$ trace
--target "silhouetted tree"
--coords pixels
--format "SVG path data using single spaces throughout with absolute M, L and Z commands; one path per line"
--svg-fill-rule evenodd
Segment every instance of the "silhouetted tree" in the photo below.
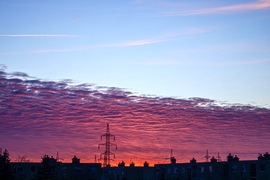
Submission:
M 52 180 L 56 179 L 55 172 L 56 163 L 56 159 L 52 158 L 54 157 L 49 157 L 48 155 L 44 155 L 42 158 L 42 163 L 41 167 L 39 167 L 37 175 L 36 174 L 35 179 L 42 180 Z
M 30 162 L 30 160 L 26 158 L 28 157 L 25 155 L 21 156 L 18 156 L 16 160 L 18 162 Z
M 6 180 L 10 180 L 14 178 L 13 177 L 10 170 L 10 160 L 9 156 L 10 156 L 8 151 L 5 148 L 5 150 L 2 155 L 2 152 L 0 155 L 0 179 Z

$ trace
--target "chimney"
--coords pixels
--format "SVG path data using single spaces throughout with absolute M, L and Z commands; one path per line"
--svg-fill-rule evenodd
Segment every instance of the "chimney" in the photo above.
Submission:
M 267 151 L 264 155 L 264 159 L 266 160 L 270 160 L 270 155 Z
M 239 156 L 238 158 L 236 154 L 235 157 L 232 159 L 235 161 L 239 161 Z
M 130 167 L 134 167 L 135 165 L 133 161 L 130 165 Z
M 190 161 L 190 163 L 196 163 L 196 159 L 193 157 Z
M 233 160 L 233 157 L 231 153 L 229 153 L 229 155 L 227 157 L 227 161 L 230 162 Z
M 74 157 L 72 159 L 72 164 L 80 164 L 80 159 L 76 157 L 76 155 L 74 155 Z
M 144 163 L 144 167 L 149 167 L 149 164 L 146 160 Z
M 173 157 L 171 157 L 170 160 L 171 160 L 171 164 L 176 164 L 176 159 Z
M 214 156 L 210 159 L 210 162 L 214 163 L 212 162 L 217 162 L 217 160 Z

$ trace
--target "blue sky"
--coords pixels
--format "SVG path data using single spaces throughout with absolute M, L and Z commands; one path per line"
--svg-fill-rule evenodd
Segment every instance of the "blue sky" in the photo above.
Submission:
M 270 82 L 270 0 L 246 1 L 156 1 L 148 0 L 126 1 L 68 1 L 37 1 L 29 0 L 24 2 L 16 0 L 12 1 L 2 0 L 0 4 L 0 64 L 5 65 L 8 72 L 20 71 L 41 79 L 52 80 L 71 79 L 78 83 L 93 83 L 99 86 L 118 87 L 139 94 L 149 94 L 158 96 L 187 98 L 192 97 L 208 98 L 233 103 L 260 105 L 270 107 Z

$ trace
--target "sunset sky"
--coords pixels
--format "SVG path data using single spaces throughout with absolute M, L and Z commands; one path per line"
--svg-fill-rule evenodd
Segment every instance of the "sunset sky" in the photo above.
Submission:
M 270 0 L 206 1 L 181 0 L 122 0 L 114 1 L 58 0 L 37 1 L 1 0 L 0 5 L 0 68 L 1 73 L 0 96 L 0 147 L 9 149 L 13 161 L 19 155 L 26 155 L 37 162 L 44 153 L 55 156 L 58 150 L 65 161 L 69 162 L 75 153 L 85 162 L 92 162 L 95 156 L 103 151 L 96 148 L 100 142 L 100 135 L 106 132 L 106 122 L 111 124 L 112 134 L 116 135 L 116 144 L 120 147 L 115 153 L 117 157 L 116 162 L 124 160 L 128 163 L 132 159 L 140 164 L 146 160 L 152 163 L 161 162 L 170 155 L 170 149 L 174 149 L 176 158 L 183 162 L 195 157 L 201 162 L 207 148 L 214 155 L 220 152 L 225 159 L 228 152 L 239 153 L 240 158 L 255 159 L 258 152 L 270 151 L 269 129 L 270 125 Z

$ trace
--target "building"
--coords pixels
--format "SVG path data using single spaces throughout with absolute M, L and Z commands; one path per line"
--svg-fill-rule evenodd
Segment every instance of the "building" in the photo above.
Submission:
M 149 167 L 149 165 L 146 161 L 143 166 L 137 166 L 133 163 L 129 164 L 131 165 L 126 167 L 124 162 L 120 163 L 117 167 L 112 167 L 108 166 L 104 168 L 101 168 L 101 163 L 80 163 L 80 159 L 74 156 L 71 163 L 67 163 L 57 162 L 53 157 L 49 157 L 45 155 L 42 159 L 42 163 L 20 162 L 12 162 L 11 165 L 13 174 L 16 179 L 21 180 L 42 179 L 77 180 L 122 180 L 126 179 L 131 180 L 152 180 L 154 177 L 154 167 Z
M 125 166 L 125 164 L 122 160 L 121 164 L 120 162 L 117 167 L 112 167 L 108 166 L 102 169 L 102 180 L 154 180 L 154 167 L 149 167 L 149 165 L 145 160 L 144 165 L 145 166 L 134 166 L 136 165 L 132 162 L 129 166 Z
M 74 156 L 71 163 L 66 163 L 58 162 L 52 157 L 45 155 L 42 159 L 42 163 L 22 162 L 11 162 L 11 170 L 15 179 L 22 180 L 40 179 L 75 180 L 101 180 L 101 163 L 80 163 L 80 159 Z
M 197 162 L 194 158 L 188 163 L 176 163 L 176 159 L 172 156 L 170 164 L 157 164 L 153 167 L 155 167 L 155 179 L 158 180 L 270 180 L 270 157 L 268 153 L 263 154 L 265 155 L 260 155 L 257 160 L 240 161 L 237 156 L 233 156 L 229 154 L 226 161 L 222 162 L 218 162 L 213 156 L 210 162 Z
M 171 156 L 171 163 L 167 164 L 155 164 L 154 167 L 149 167 L 149 165 L 146 161 L 143 166 L 136 166 L 133 162 L 127 167 L 124 162 L 119 163 L 118 166 L 114 167 L 109 166 L 102 168 L 100 163 L 80 163 L 80 159 L 74 156 L 71 163 L 66 163 L 58 162 L 52 157 L 45 155 L 42 159 L 42 163 L 20 162 L 11 162 L 10 164 L 14 177 L 19 180 L 44 179 L 71 180 L 124 180 L 270 180 L 270 157 L 269 153 L 259 155 L 257 160 L 248 160 L 242 161 L 236 156 L 232 156 L 230 153 L 227 157 L 227 161 L 218 162 L 213 156 L 209 162 L 197 162 L 194 158 L 188 163 L 177 163 L 175 158 Z

